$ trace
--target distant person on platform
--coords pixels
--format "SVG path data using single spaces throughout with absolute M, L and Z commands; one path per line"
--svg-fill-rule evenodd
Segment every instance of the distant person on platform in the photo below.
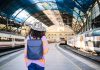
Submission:
M 32 26 L 31 27 L 29 34 L 26 39 L 25 42 L 25 47 L 24 51 L 25 57 L 25 61 L 28 68 L 28 70 L 44 70 L 45 68 L 45 55 L 48 51 L 48 44 L 45 34 L 46 29 L 43 27 L 41 23 L 36 23 Z M 43 48 L 42 51 L 40 51 L 41 49 L 40 50 L 41 46 Z M 38 49 L 39 50 L 36 49 L 37 47 Z M 36 54 L 33 54 L 34 53 Z M 43 56 L 40 56 L 41 55 Z

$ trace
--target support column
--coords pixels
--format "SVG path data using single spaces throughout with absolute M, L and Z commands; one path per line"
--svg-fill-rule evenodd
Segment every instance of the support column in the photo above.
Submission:
M 6 30 L 8 30 L 8 26 L 9 20 L 7 17 L 6 22 L 7 20 L 6 26 Z
M 99 8 L 99 13 L 100 11 L 100 1 L 98 0 L 96 0 L 98 4 Z

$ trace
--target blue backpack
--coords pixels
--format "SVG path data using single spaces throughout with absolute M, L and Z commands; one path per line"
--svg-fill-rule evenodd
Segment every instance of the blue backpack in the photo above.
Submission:
M 38 60 L 42 58 L 43 56 L 43 44 L 41 39 L 31 39 L 30 35 L 29 38 L 29 40 L 27 40 L 27 55 L 28 59 L 34 60 Z

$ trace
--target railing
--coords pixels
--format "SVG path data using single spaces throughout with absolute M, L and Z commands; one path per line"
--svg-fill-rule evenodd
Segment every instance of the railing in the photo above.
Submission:
M 21 34 L 16 33 L 18 32 L 10 31 L 4 31 L 0 30 L 0 33 L 10 34 L 15 35 L 20 35 L 21 37 Z

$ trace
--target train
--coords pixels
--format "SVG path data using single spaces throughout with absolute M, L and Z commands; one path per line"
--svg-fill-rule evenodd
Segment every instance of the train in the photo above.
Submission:
M 67 45 L 72 46 L 70 47 L 76 48 L 81 51 L 88 53 L 90 53 L 94 55 L 100 55 L 100 28 L 96 28 L 92 30 L 91 30 L 81 33 L 77 34 L 79 35 L 70 36 L 68 40 L 67 41 Z
M 0 33 L 0 49 L 5 48 L 11 48 L 20 46 L 25 44 L 24 39 L 25 41 L 25 37 L 20 35 L 13 34 L 7 33 Z

